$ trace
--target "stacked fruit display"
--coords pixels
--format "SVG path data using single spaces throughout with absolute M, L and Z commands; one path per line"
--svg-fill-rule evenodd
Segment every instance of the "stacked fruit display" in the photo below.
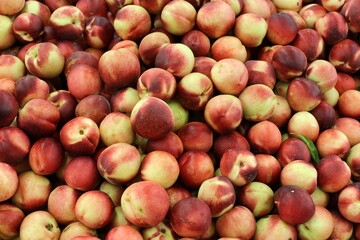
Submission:
M 360 45 L 360 0 L 104 0 L 0 0 L 0 239 L 41 240 L 87 240 L 214 239 L 231 240 L 360 239 Z

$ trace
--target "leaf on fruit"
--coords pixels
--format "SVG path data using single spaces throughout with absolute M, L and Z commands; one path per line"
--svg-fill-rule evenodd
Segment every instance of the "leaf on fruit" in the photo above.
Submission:
M 308 148 L 310 152 L 310 154 L 313 160 L 316 164 L 319 162 L 320 158 L 319 159 L 319 154 L 314 144 L 310 139 L 305 136 L 298 134 L 294 133 L 290 133 L 290 135 L 295 136 L 305 143 Z

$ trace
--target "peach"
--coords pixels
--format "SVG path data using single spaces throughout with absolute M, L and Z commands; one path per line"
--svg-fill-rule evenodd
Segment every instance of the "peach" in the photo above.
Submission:
M 166 189 L 170 187 L 175 183 L 179 176 L 180 170 L 178 163 L 175 157 L 169 153 L 161 150 L 157 150 L 149 153 L 143 158 L 140 171 L 142 181 L 151 181 L 159 184 Z
M 115 143 L 108 147 L 103 150 L 100 154 L 97 160 L 97 166 L 100 173 L 102 177 L 109 182 L 115 184 L 122 184 L 128 182 L 134 178 L 137 174 L 140 168 L 141 161 L 140 158 L 140 154 L 137 149 L 133 146 L 129 144 L 125 143 Z
M 297 12 L 302 8 L 302 0 L 298 1 L 298 0 L 284 2 L 280 0 L 274 0 L 273 2 L 277 10 L 280 12 L 285 10 L 289 10 Z
M 324 16 L 328 13 L 327 11 L 324 7 L 319 4 L 315 3 L 311 3 L 304 6 L 303 7 L 299 12 L 300 15 L 305 21 L 307 28 L 314 29 L 316 24 L 317 20 Z
M 121 142 L 130 144 L 134 142 L 135 134 L 131 126 L 130 117 L 123 113 L 117 112 L 111 112 L 101 121 L 99 129 L 102 142 L 107 146 L 109 146 L 115 143 L 119 143 Z M 116 132 L 116 134 L 113 133 Z
M 235 23 L 234 28 L 234 32 L 235 36 L 239 38 L 242 43 L 247 47 L 256 47 L 260 46 L 264 39 L 266 35 L 268 26 L 267 27 L 267 23 L 265 19 L 255 14 L 251 13 L 244 13 L 237 17 Z
M 172 111 L 174 116 L 174 122 L 175 120 L 174 126 L 172 130 L 174 132 L 176 132 L 183 126 L 188 122 L 189 118 L 189 110 L 182 105 L 179 101 L 178 99 L 174 98 L 166 102 Z
M 36 76 L 40 78 L 54 78 L 60 75 L 64 68 L 65 59 L 60 50 L 55 44 L 48 42 L 44 42 L 33 45 L 26 53 L 25 58 L 25 65 L 29 72 Z
M 289 85 L 287 92 L 287 100 L 291 108 L 296 111 L 311 111 L 320 104 L 322 95 L 321 96 L 321 91 L 319 87 L 315 82 L 305 78 L 298 77 L 292 80 Z
M 356 105 L 355 104 L 358 100 L 360 97 L 360 92 L 357 90 L 347 90 L 340 96 L 338 102 L 337 106 L 338 112 L 339 113 L 341 117 L 351 117 L 357 119 L 359 119 L 360 115 L 360 108 Z
M 118 226 L 113 228 L 109 231 L 106 233 L 105 240 L 113 240 L 117 239 L 120 240 L 124 239 L 133 240 L 141 240 L 143 239 L 142 236 L 138 230 L 133 227 L 125 225 L 123 226 Z
M 326 207 L 328 206 L 330 201 L 330 197 L 329 193 L 326 192 L 321 189 L 322 188 L 316 187 L 315 191 L 311 194 L 311 198 L 313 199 L 315 205 L 320 206 Z
M 178 239 L 174 231 L 171 227 L 169 221 L 162 221 L 157 225 L 153 227 L 143 229 L 141 232 L 142 234 L 142 239 L 147 240 L 153 239 L 153 238 L 157 239 L 166 238 L 172 240 Z
M 236 206 L 226 213 L 218 218 L 217 217 L 216 224 L 216 229 L 218 233 L 221 237 L 238 237 L 241 239 L 251 239 L 255 233 L 256 229 L 256 220 L 254 216 L 250 210 L 244 206 Z
M 12 29 L 13 23 L 13 22 L 9 16 L 1 15 L 0 16 L 0 21 L 2 25 L 2 29 L 0 31 L 0 36 L 2 36 L 2 38 L 0 41 L 0 50 L 6 49 L 12 46 L 16 42 L 16 38 L 14 33 Z
M 161 12 L 160 19 L 161 17 L 162 26 L 165 30 L 171 34 L 179 36 L 183 36 L 184 35 L 193 29 L 195 25 L 196 17 L 197 12 L 193 5 L 186 1 L 171 1 L 165 5 Z
M 11 200 L 14 205 L 18 207 L 24 211 L 32 211 L 39 210 L 46 206 L 51 189 L 51 183 L 49 179 L 44 176 L 38 175 L 32 171 L 27 171 L 19 174 L 19 184 L 17 189 L 15 193 L 12 197 Z
M 346 186 L 346 187 L 341 190 L 339 195 L 338 198 L 337 206 L 339 211 L 344 218 L 354 223 L 359 223 L 360 221 L 359 217 L 360 217 L 358 212 L 357 211 L 353 211 L 352 209 L 356 209 L 358 207 L 359 191 L 359 184 L 360 183 L 356 182 Z
M 276 75 L 275 70 L 271 64 L 265 61 L 261 60 L 250 60 L 245 62 L 245 67 L 247 68 L 248 72 L 248 81 L 247 85 L 262 84 L 266 85 L 267 86 L 272 89 L 273 89 L 276 83 Z
M 75 117 L 75 110 L 78 103 L 76 99 L 71 95 L 69 91 L 65 90 L 59 90 L 53 92 L 49 94 L 49 96 L 47 100 L 48 101 L 55 105 L 59 110 L 60 114 L 60 119 L 58 125 L 58 126 L 62 126 L 71 119 Z
M 195 57 L 195 61 L 193 71 L 194 72 L 202 73 L 203 74 L 210 78 L 211 77 L 210 73 L 213 66 L 216 62 L 217 61 L 212 58 L 208 57 Z
M 84 191 L 89 191 L 94 189 L 98 184 L 100 179 L 100 175 L 97 169 L 96 163 L 94 159 L 90 157 L 84 156 L 75 157 L 66 165 L 64 173 L 64 179 L 67 185 L 77 190 Z M 83 169 L 79 174 L 78 169 Z
M 321 4 L 326 10 L 330 12 L 333 11 L 339 11 L 345 3 L 347 1 L 343 0 L 338 1 L 330 0 L 320 0 Z
M 249 56 L 246 48 L 243 44 L 238 37 L 232 36 L 223 36 L 219 38 L 212 44 L 211 49 L 211 55 L 214 60 L 219 61 L 223 59 L 232 58 L 239 60 L 242 62 L 245 62 Z
M 14 167 L 18 166 L 27 161 L 26 157 L 28 156 L 31 147 L 31 143 L 29 138 L 25 132 L 19 128 L 15 127 L 2 127 L 0 130 L 0 152 L 2 153 L 0 156 L 0 162 L 6 163 Z
M 15 238 L 19 236 L 19 231 L 21 223 L 24 219 L 25 215 L 22 210 L 15 206 L 11 204 L 7 203 L 1 203 L 0 206 L 0 237 L 4 239 L 11 239 Z
M 36 173 L 40 175 L 49 175 L 55 173 L 60 167 L 63 162 L 64 156 L 64 151 L 59 140 L 49 137 L 45 137 L 37 140 L 31 147 L 29 154 L 29 163 L 32 170 Z
M 326 130 L 321 132 L 318 137 L 316 141 L 316 147 L 321 157 L 323 157 L 331 155 L 336 155 L 340 157 L 341 158 L 346 158 L 347 155 L 350 149 L 350 143 L 345 134 L 340 131 L 341 130 L 333 129 L 328 129 Z M 328 139 L 332 139 L 331 143 Z
M 78 99 L 82 99 L 92 94 L 98 94 L 102 87 L 102 82 L 100 77 L 99 72 L 96 68 L 83 64 L 85 65 L 79 65 L 73 68 L 69 73 L 67 77 L 67 85 L 70 92 L 74 97 Z
M 257 161 L 258 165 L 258 171 L 254 181 L 261 182 L 271 187 L 274 187 L 278 185 L 280 179 L 281 167 L 280 163 L 279 162 L 274 156 L 266 154 L 256 154 L 255 157 Z
M 105 0 L 94 0 L 96 1 L 88 0 L 80 0 L 78 1 L 77 1 L 75 6 L 79 9 L 80 9 L 83 14 L 84 14 L 85 18 L 90 18 L 94 16 L 97 16 L 106 17 L 108 11 Z
M 131 51 L 137 56 L 139 57 L 139 48 L 137 43 L 131 40 L 122 40 L 118 42 L 113 46 L 112 45 L 111 50 L 117 50 L 115 49 L 125 48 Z
M 360 47 L 358 43 L 350 39 L 345 39 L 341 41 L 332 46 L 329 53 L 329 59 L 330 63 L 332 63 L 338 71 L 344 72 L 349 74 L 353 74 L 354 73 L 360 69 L 360 56 L 359 58 Z
M 16 81 L 15 86 L 15 91 L 14 96 L 15 96 L 18 103 L 19 103 L 20 107 L 24 107 L 25 104 L 32 99 L 38 98 L 39 99 L 44 99 L 46 100 L 49 96 L 50 89 L 48 83 L 34 76 L 29 75 L 20 78 Z
M 93 17 L 87 18 L 85 22 L 84 33 L 84 38 L 86 42 L 89 46 L 94 48 L 97 49 L 101 49 L 107 47 L 112 39 L 115 31 L 113 26 L 109 20 L 105 17 L 99 16 L 95 16 Z M 90 6 L 93 4 L 89 4 Z
M 342 72 L 338 72 L 337 75 L 337 82 L 335 86 L 335 88 L 338 92 L 340 95 L 347 90 L 354 89 L 356 89 L 356 80 L 350 75 Z
M 55 35 L 58 40 L 68 40 L 72 41 L 78 39 L 83 33 L 85 26 L 85 17 L 81 10 L 75 7 L 76 6 L 67 5 L 66 6 L 62 6 L 53 11 L 50 17 L 50 24 L 54 31 Z
M 333 45 L 343 40 L 347 37 L 348 31 L 348 26 L 346 21 L 344 17 L 338 12 L 329 12 L 320 18 L 316 21 L 315 26 L 316 31 L 318 31 L 324 40 L 325 44 L 329 45 Z
M 330 235 L 330 239 L 345 239 L 349 238 L 350 239 L 353 234 L 354 230 L 354 228 L 353 223 L 349 221 L 342 217 L 338 210 L 330 210 L 330 212 L 332 215 L 334 224 L 332 234 Z
M 212 2 L 208 2 L 199 8 L 196 18 L 196 23 L 200 30 L 205 33 L 208 37 L 213 38 L 219 38 L 227 34 L 235 24 L 235 13 L 229 4 L 222 1 L 216 1 Z M 210 18 L 208 16 L 214 16 Z
M 97 236 L 97 230 L 85 226 L 85 225 L 78 221 L 75 221 L 65 226 L 61 233 L 59 240 L 72 240 L 73 238 L 82 236 L 95 237 Z
M 181 200 L 175 204 L 171 212 L 170 221 L 171 226 L 178 235 L 182 237 L 195 237 L 199 236 L 207 231 L 211 224 L 211 213 L 210 209 L 206 203 L 202 200 L 194 197 L 190 197 Z
M 322 158 L 319 162 L 316 167 L 318 174 L 318 185 L 323 191 L 331 193 L 340 191 L 342 189 L 350 182 L 351 174 L 351 169 L 342 159 L 337 156 L 332 155 L 328 156 Z
M 211 148 L 213 144 L 213 133 L 209 126 L 202 122 L 191 121 L 193 122 L 189 122 L 183 126 L 178 130 L 177 135 L 180 139 L 182 143 L 183 147 L 185 151 L 201 151 L 208 152 Z
M 150 15 L 144 7 L 136 5 L 127 5 L 117 11 L 114 21 L 114 27 L 115 31 L 122 39 L 126 40 L 130 40 L 137 41 L 144 37 L 151 29 L 151 20 Z
M 359 1 L 357 0 L 352 0 L 350 1 L 345 1 L 344 5 L 342 7 L 340 12 L 345 18 L 348 23 L 349 29 L 350 31 L 355 32 L 355 33 L 360 31 L 359 18 L 357 11 L 359 7 Z
M 119 205 L 115 207 L 114 211 L 114 215 L 111 221 L 105 228 L 106 229 L 110 229 L 118 226 L 127 225 L 131 226 L 136 227 L 136 226 L 129 222 L 126 218 L 122 210 L 122 207 Z
M 320 60 L 320 59 L 314 61 L 310 63 L 306 70 L 305 76 L 316 83 L 320 89 L 322 93 L 328 91 L 336 85 L 337 81 L 337 72 L 334 66 L 329 62 L 325 60 Z
M 187 151 L 182 154 L 178 160 L 180 171 L 179 178 L 183 184 L 187 187 L 191 189 L 195 189 L 201 187 L 202 182 L 213 177 L 215 169 L 214 168 L 214 164 L 209 154 L 199 151 Z
M 272 116 L 275 111 L 276 107 L 276 96 L 272 90 L 272 89 L 265 85 L 261 84 L 255 84 L 246 87 L 240 94 L 239 98 L 242 104 L 243 111 L 243 115 L 246 120 L 257 122 L 265 120 Z
M 76 66 L 82 64 L 86 64 L 96 68 L 98 67 L 99 58 L 98 60 L 96 57 L 89 53 L 85 51 L 77 51 L 73 53 L 66 59 L 64 69 L 64 73 L 65 77 L 67 77 L 70 71 Z
M 18 114 L 19 110 L 19 104 L 17 100 L 12 93 L 11 93 L 6 90 L 0 89 L 0 100 L 3 104 L 0 108 L 0 116 L 1 118 L 0 123 L 0 127 L 5 127 L 10 125 L 15 119 Z
M 271 63 L 272 61 L 273 56 L 277 49 L 278 49 L 284 46 L 282 45 L 280 45 L 276 44 L 278 45 L 265 46 L 261 48 L 258 54 L 258 60 L 267 61 L 265 62 Z
M 277 209 L 282 220 L 283 220 L 289 224 L 296 225 L 305 223 L 310 220 L 313 216 L 315 212 L 315 205 L 309 193 L 300 187 L 291 185 L 285 185 L 287 186 L 282 186 L 275 191 L 274 197 L 274 201 Z
M 242 11 L 242 13 L 252 13 L 257 15 L 265 19 L 269 18 L 272 13 L 273 13 L 271 7 L 270 1 L 264 0 L 243 0 L 244 4 Z M 261 7 L 258 6 L 263 6 Z
M 4 90 L 7 91 L 13 95 L 15 95 L 15 81 L 13 79 L 7 78 L 1 78 L 0 81 L 1 82 L 0 86 L 0 90 Z
M 106 5 L 108 9 L 112 15 L 116 15 L 117 11 L 125 6 L 130 5 L 135 1 L 133 0 L 120 0 L 122 1 L 114 0 L 105 0 Z
M 291 43 L 295 38 L 298 30 L 297 27 L 296 23 L 292 17 L 288 14 L 283 12 L 279 13 L 272 14 L 268 19 L 267 17 L 267 29 L 266 36 L 270 42 L 274 44 L 285 45 Z
M 20 226 L 20 230 L 19 235 L 20 239 L 28 240 L 33 239 L 39 240 L 44 239 L 54 240 L 59 239 L 61 232 L 60 228 L 54 217 L 48 212 L 41 210 L 32 212 L 25 216 Z
M 18 188 L 19 184 L 19 179 L 16 170 L 10 165 L 6 163 L 2 162 L 0 162 L 0 168 L 2 173 L 3 173 L 0 179 L 2 179 L 0 181 L 1 189 L 3 189 L 0 195 L 0 202 L 3 202 L 11 198 L 16 192 Z M 1 232 L 0 235 L 1 237 Z
M 136 104 L 140 99 L 138 92 L 135 88 L 130 87 L 126 87 L 117 91 L 111 95 L 110 101 L 111 111 L 114 112 L 121 112 L 125 113 L 129 115 L 131 114 L 131 112 Z
M 179 136 L 173 132 L 171 132 L 164 137 L 160 139 L 147 141 L 146 146 L 146 152 L 150 153 L 150 152 L 159 150 L 161 151 L 165 151 L 173 155 L 176 159 L 180 157 L 184 150 L 184 147 L 182 142 Z
M 222 94 L 214 97 L 209 100 L 205 107 L 204 112 L 204 117 L 206 122 L 212 129 L 218 133 L 222 134 L 226 134 L 231 132 L 237 128 L 240 124 L 242 120 L 243 116 L 243 111 L 242 102 L 236 97 L 232 95 L 226 94 Z
M 310 163 L 303 160 L 296 160 L 289 163 L 284 167 L 283 168 L 280 175 L 280 181 L 281 185 L 285 186 L 286 185 L 294 185 L 302 188 L 308 192 L 310 194 L 312 194 L 315 190 L 317 186 L 317 182 L 318 176 L 317 169 Z
M 86 226 L 90 228 L 95 229 L 101 228 L 107 225 L 111 220 L 113 216 L 114 208 L 113 203 L 110 197 L 106 193 L 96 190 L 92 190 L 84 193 L 79 197 L 76 203 L 75 208 L 75 214 L 78 220 Z M 94 206 L 100 206 L 98 207 L 92 207 Z
M 0 58 L 0 78 L 9 78 L 15 81 L 24 76 L 25 76 L 25 66 L 24 64 L 18 57 L 10 55 L 1 55 Z
M 264 183 L 254 181 L 239 189 L 238 196 L 238 202 L 243 206 L 247 207 L 252 213 L 256 218 L 264 216 L 269 214 L 273 210 L 274 204 L 274 192 L 269 186 Z
M 232 209 L 235 203 L 236 196 L 234 187 L 230 181 L 226 178 L 222 176 L 217 176 L 204 181 L 201 185 L 199 189 L 197 197 L 205 202 L 209 207 L 211 211 L 212 217 L 219 217 L 227 212 Z
M 214 88 L 213 83 L 209 77 L 201 73 L 197 72 L 193 72 L 186 75 L 178 82 L 176 91 L 176 95 L 180 104 L 186 108 L 190 110 L 200 110 L 204 109 L 209 100 L 213 97 L 214 92 Z
M 360 130 L 360 122 L 357 120 L 352 118 L 346 117 L 341 117 L 343 118 L 338 118 L 333 125 L 333 128 L 339 130 L 345 134 L 349 141 L 351 147 L 357 144 L 358 143 L 360 143 L 360 139 L 358 134 Z
M 323 101 L 324 101 L 330 105 L 330 106 L 335 107 L 337 104 L 340 96 L 335 87 L 327 91 L 328 92 L 323 93 Z
M 0 1 L 0 14 L 3 15 L 14 15 L 20 12 L 24 6 L 25 4 L 25 0 L 16 0 L 16 1 L 9 3 L 11 2 L 4 1 Z
M 60 185 L 52 190 L 50 194 L 48 199 L 47 208 L 48 212 L 52 215 L 59 224 L 67 225 L 73 222 L 76 222 L 77 220 L 75 213 L 75 206 L 77 201 L 81 194 L 80 192 L 74 189 L 67 185 Z M 60 201 L 62 204 L 58 204 Z
M 305 236 L 309 238 L 318 239 L 328 239 L 331 235 L 333 231 L 334 227 L 334 221 L 332 215 L 329 210 L 323 207 L 319 206 L 315 206 L 315 212 L 311 218 L 306 222 L 302 224 L 300 224 L 296 226 L 299 234 L 298 234 L 300 238 L 304 238 Z
M 162 100 L 158 98 L 154 97 L 145 97 L 138 102 L 131 113 L 130 120 L 134 131 L 141 136 L 150 139 L 158 139 L 163 137 L 169 133 L 173 129 L 174 125 L 174 116 L 169 106 Z M 151 125 L 149 125 L 149 121 L 152 121 Z
M 154 1 L 150 0 L 139 0 L 139 4 L 147 10 L 150 14 L 154 14 L 155 15 L 161 13 L 162 10 L 166 4 L 170 2 L 170 0 L 158 0 Z
M 192 30 L 188 32 L 182 37 L 181 42 L 182 43 L 189 47 L 192 51 L 195 57 L 203 56 L 207 56 L 210 50 L 211 45 L 210 40 L 206 34 L 198 30 Z
M 216 157 L 221 158 L 224 153 L 229 149 L 235 148 L 239 149 L 250 150 L 250 145 L 247 139 L 237 131 L 234 131 L 228 134 L 222 134 L 216 137 L 214 141 L 213 148 L 213 153 L 214 153 Z
M 307 66 L 307 62 L 306 55 L 298 48 L 293 46 L 287 45 L 289 46 L 284 46 L 275 51 L 272 60 L 271 64 L 272 64 L 276 72 L 278 78 L 283 81 L 289 81 L 296 77 L 301 76 L 305 70 Z
M 279 215 L 275 214 L 270 214 L 272 215 L 265 216 L 257 220 L 256 225 L 256 229 L 255 233 L 253 237 L 254 240 L 259 240 L 269 238 L 275 239 L 279 239 L 284 237 L 286 239 L 297 239 L 297 236 L 296 227 L 292 225 L 285 222 Z
M 90 155 L 94 153 L 99 143 L 100 139 L 100 134 L 99 129 L 97 125 L 94 121 L 89 118 L 85 117 L 75 117 L 69 121 L 61 128 L 60 133 L 60 140 L 65 150 L 70 154 L 75 156 L 86 155 Z
M 156 57 L 160 49 L 165 46 L 171 42 L 169 37 L 164 33 L 160 32 L 151 32 L 142 38 L 139 45 L 139 55 L 143 63 L 149 66 L 154 66 Z
M 120 201 L 124 190 L 122 186 L 121 185 L 117 185 L 107 182 L 109 181 L 104 180 L 100 185 L 98 188 L 100 191 L 104 192 L 109 195 L 113 202 L 115 207 L 120 206 Z M 116 213 L 116 208 L 115 211 Z M 115 219 L 115 216 L 114 217 Z
M 192 72 L 194 65 L 194 55 L 190 48 L 184 44 L 180 43 L 171 43 L 162 47 L 158 52 L 155 59 L 155 67 L 164 69 L 168 71 L 176 77 L 180 78 Z
M 41 36 L 43 33 L 44 28 L 44 24 L 42 20 L 39 16 L 32 13 L 21 13 L 14 19 L 12 27 L 14 33 L 17 40 L 21 42 L 22 43 L 28 43 L 37 41 Z
M 360 144 L 355 144 L 357 145 L 352 146 L 346 159 L 346 162 L 349 167 L 350 167 L 352 176 L 357 177 L 359 177 L 360 175 L 360 173 L 358 169 L 360 157 L 359 159 L 359 153 Z
M 275 124 L 269 121 L 265 120 L 251 126 L 247 133 L 247 138 L 250 144 L 252 152 L 256 153 L 269 154 L 273 154 L 277 152 L 281 144 L 282 140 L 281 133 L 279 129 Z
M 172 212 L 171 211 L 171 210 L 176 203 L 182 199 L 190 197 L 192 197 L 190 191 L 183 187 L 177 187 L 173 186 L 167 189 L 166 190 L 166 191 L 169 197 L 170 203 L 170 205 L 168 213 Z
M 305 20 L 301 17 L 299 13 L 291 10 L 282 10 L 282 12 L 289 14 L 294 20 L 296 23 L 298 30 L 304 29 L 306 28 L 306 24 Z
M 129 221 L 137 226 L 142 227 L 151 227 L 156 225 L 163 221 L 166 215 L 170 205 L 170 203 L 168 195 L 163 187 L 157 183 L 149 181 L 139 181 L 141 182 L 134 183 L 125 189 L 121 198 L 121 205 L 125 216 Z
M 109 102 L 104 96 L 96 94 L 91 94 L 81 99 L 77 104 L 75 108 L 75 116 L 78 117 L 87 117 L 93 120 L 96 124 L 100 126 L 101 123 L 106 116 L 111 113 L 111 107 Z
M 325 48 L 325 44 L 323 39 L 319 33 L 316 30 L 308 28 L 306 28 L 298 31 L 296 36 L 293 42 L 292 41 L 292 45 L 298 48 L 302 51 L 303 51 L 308 61 L 312 61 L 317 59 L 323 55 Z
M 319 134 L 320 130 L 319 124 L 318 123 L 315 117 L 310 113 L 306 111 L 299 111 L 301 112 L 296 112 L 289 120 L 287 129 L 289 133 L 294 133 L 299 134 L 308 138 L 312 141 L 315 142 Z
M 176 88 L 177 83 L 175 77 L 169 72 L 163 69 L 159 68 L 151 68 L 146 70 L 142 73 L 138 79 L 137 84 L 137 90 L 140 98 L 145 98 L 143 97 L 149 96 L 156 97 L 165 100 L 170 100 L 174 96 Z
M 25 131 L 31 138 L 38 138 L 42 137 L 51 136 L 56 131 L 58 123 L 60 119 L 60 113 L 57 107 L 51 103 L 43 99 L 33 99 L 28 102 L 25 105 L 19 112 L 17 119 L 17 123 L 19 127 Z
M 320 130 L 321 131 L 325 130 L 332 127 L 335 123 L 336 118 L 337 118 L 335 110 L 332 106 L 324 101 L 321 101 L 319 105 L 309 112 L 317 119 L 317 120 L 319 124 Z
M 248 82 L 248 71 L 244 63 L 239 60 L 230 58 L 228 59 L 224 59 L 220 60 L 216 63 L 215 63 L 210 72 L 212 81 L 217 90 L 224 94 L 239 95 L 246 86 Z
M 127 87 L 135 83 L 140 74 L 140 63 L 138 57 L 134 53 L 127 49 L 119 49 L 115 50 L 110 50 L 104 53 L 101 57 L 99 61 L 98 69 L 100 76 L 104 83 L 110 87 L 115 89 L 120 88 Z
M 256 176 L 258 170 L 257 161 L 253 153 L 247 150 L 241 150 L 236 148 L 234 149 L 230 149 L 223 154 L 220 161 L 220 167 L 222 175 L 226 177 L 236 186 L 243 186 L 254 180 Z
M 276 126 L 280 128 L 286 125 L 291 117 L 292 115 L 292 110 L 288 102 L 284 97 L 277 95 L 276 96 L 276 103 L 277 105 L 275 110 L 272 116 L 267 119 L 268 121 L 273 122 Z

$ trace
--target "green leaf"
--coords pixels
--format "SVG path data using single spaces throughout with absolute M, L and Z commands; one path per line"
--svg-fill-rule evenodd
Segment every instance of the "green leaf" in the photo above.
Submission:
M 313 142 L 308 138 L 302 135 L 294 133 L 291 133 L 289 134 L 295 136 L 304 142 L 308 148 L 310 152 L 310 154 L 314 162 L 317 164 L 320 160 L 319 154 Z

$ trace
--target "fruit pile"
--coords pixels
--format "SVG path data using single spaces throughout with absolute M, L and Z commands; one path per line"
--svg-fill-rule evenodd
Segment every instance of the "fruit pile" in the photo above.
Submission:
M 135 240 L 212 239 L 231 240 L 360 239 L 360 33 L 360 0 L 38 0 L 0 0 L 0 239 L 39 240 Z

